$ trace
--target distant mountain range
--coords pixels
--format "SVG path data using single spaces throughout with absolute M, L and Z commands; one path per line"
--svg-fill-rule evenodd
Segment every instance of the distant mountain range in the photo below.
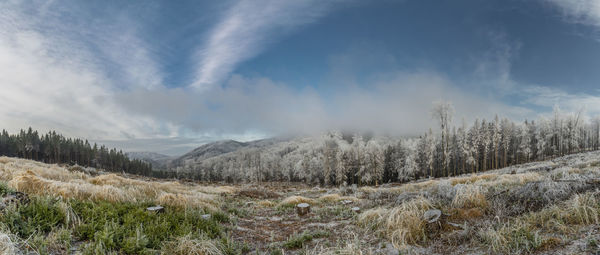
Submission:
M 154 169 L 159 170 L 167 170 L 185 165 L 186 162 L 198 162 L 225 154 L 235 152 L 241 149 L 252 148 L 261 148 L 284 142 L 290 141 L 292 138 L 277 137 L 246 142 L 241 142 L 233 140 L 223 140 L 204 144 L 181 156 L 177 157 L 168 156 L 163 154 L 152 152 L 128 152 L 127 155 L 129 158 L 142 160 L 152 164 Z
M 167 165 L 167 164 L 173 157 L 166 155 L 158 153 L 152 152 L 127 152 L 126 155 L 131 159 L 135 159 L 142 160 L 146 162 L 151 163 L 153 167 L 153 169 L 162 170 L 166 169 Z

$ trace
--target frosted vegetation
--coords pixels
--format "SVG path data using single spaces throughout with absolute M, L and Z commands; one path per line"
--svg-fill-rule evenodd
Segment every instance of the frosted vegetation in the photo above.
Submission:
M 600 196 L 596 187 L 600 181 L 600 155 L 597 151 L 566 156 L 547 161 L 531 163 L 490 171 L 485 173 L 438 179 L 382 188 L 364 187 L 358 190 L 377 205 L 357 217 L 358 224 L 373 230 L 388 240 L 398 249 L 421 253 L 472 253 L 479 254 L 483 252 L 505 254 L 528 253 L 575 254 L 598 252 L 596 227 L 599 222 Z M 443 211 L 442 220 L 435 224 L 430 224 L 422 219 L 426 211 L 435 208 Z
M 429 177 L 445 177 L 485 171 L 533 161 L 543 160 L 574 153 L 595 150 L 599 148 L 600 119 L 596 118 L 589 122 L 585 121 L 579 113 L 565 113 L 556 108 L 552 118 L 517 123 L 505 118 L 501 119 L 497 116 L 490 121 L 477 119 L 470 127 L 464 123 L 457 127 L 450 127 L 453 112 L 450 104 L 440 103 L 433 108 L 432 115 L 441 125 L 435 133 L 431 130 L 416 138 L 404 138 L 356 134 L 352 135 L 335 131 L 329 132 L 320 137 L 306 137 L 273 142 L 265 146 L 249 146 L 209 157 L 184 157 L 171 163 L 169 169 L 175 177 L 209 181 L 246 182 L 279 181 L 298 181 L 312 184 L 333 185 L 356 184 L 369 185 L 393 182 L 404 182 Z
M 138 176 L 105 172 L 96 169 L 43 163 L 22 159 L 0 157 L 0 195 L 7 197 L 15 190 L 28 194 L 30 201 L 8 202 L 0 215 L 0 250 L 9 254 L 63 254 L 71 249 L 84 254 L 244 254 L 250 252 L 277 254 L 481 254 L 519 254 L 526 253 L 581 254 L 599 252 L 597 227 L 600 222 L 600 193 L 596 190 L 600 180 L 600 152 L 593 151 L 568 155 L 544 161 L 532 162 L 484 172 L 417 181 L 360 187 L 356 185 L 319 187 L 283 183 L 239 184 L 228 186 L 203 185 L 195 183 L 151 180 Z M 300 203 L 308 203 L 312 209 L 307 215 L 299 216 L 293 208 Z M 425 216 L 428 210 L 440 210 L 440 219 L 430 224 Z M 146 212 L 147 207 L 158 204 L 165 206 L 165 213 Z M 210 213 L 210 219 L 203 218 Z

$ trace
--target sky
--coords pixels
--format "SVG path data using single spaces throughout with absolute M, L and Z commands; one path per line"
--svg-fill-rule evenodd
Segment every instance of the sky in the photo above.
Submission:
M 371 131 L 400 135 L 419 135 L 436 124 L 430 113 L 433 103 L 439 101 L 451 102 L 455 109 L 454 125 L 479 118 L 492 119 L 497 115 L 519 121 L 547 116 L 556 105 L 566 112 L 582 111 L 587 119 L 600 115 L 600 0 L 381 0 L 373 1 L 339 0 L 110 1 L 22 1 L 9 0 L 0 2 L 0 127 L 12 132 L 30 126 L 41 131 L 55 130 L 67 136 L 84 138 L 130 151 L 151 151 L 173 155 L 181 154 L 203 143 L 224 139 L 246 141 L 287 134 L 314 134 L 332 129 Z

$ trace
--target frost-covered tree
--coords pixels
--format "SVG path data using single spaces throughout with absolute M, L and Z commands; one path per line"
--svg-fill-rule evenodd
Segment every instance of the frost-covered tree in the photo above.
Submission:
M 445 171 L 446 176 L 449 176 L 449 162 L 448 139 L 448 133 L 450 123 L 451 123 L 454 112 L 454 109 L 451 103 L 447 102 L 435 102 L 432 112 L 432 116 L 437 120 L 440 126 L 441 137 L 440 141 L 442 150 L 442 164 Z
M 519 143 L 517 158 L 517 163 L 520 163 L 529 161 L 531 150 L 531 142 L 530 138 L 529 131 L 530 126 L 526 120 L 525 123 L 519 128 L 520 132 L 518 135 Z
M 383 177 L 384 167 L 384 156 L 382 152 L 381 147 L 375 140 L 371 140 L 366 144 L 365 153 L 365 164 L 366 172 L 361 178 L 364 183 L 375 183 L 376 185 L 380 183 Z

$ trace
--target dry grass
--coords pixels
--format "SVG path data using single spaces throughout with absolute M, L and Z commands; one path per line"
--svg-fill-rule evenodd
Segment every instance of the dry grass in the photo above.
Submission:
M 599 205 L 594 193 L 575 194 L 571 199 L 561 203 L 547 207 L 539 211 L 526 214 L 515 218 L 500 224 L 483 229 L 479 231 L 478 235 L 485 244 L 489 246 L 491 251 L 504 253 L 527 252 L 547 250 L 559 245 L 564 242 L 554 236 L 544 237 L 542 233 L 548 233 L 552 235 L 560 234 L 564 237 L 568 237 L 575 233 L 585 226 L 599 223 Z
M 489 173 L 487 174 L 479 174 L 481 175 L 472 174 L 471 176 L 463 177 L 458 177 L 452 178 L 450 179 L 451 185 L 456 186 L 454 185 L 461 184 L 471 184 L 475 183 L 479 181 L 489 181 L 497 178 L 499 174 Z
M 456 195 L 455 195 L 451 205 L 456 208 L 477 208 L 486 209 L 489 204 L 486 198 L 483 190 L 480 186 L 472 185 L 462 185 L 457 187 Z
M 5 164 L 12 161 L 11 160 L 11 159 L 7 157 L 3 156 L 1 156 L 0 159 L 0 164 Z
M 399 194 L 407 192 L 422 192 L 431 188 L 439 184 L 440 180 L 429 180 L 425 181 L 405 184 L 395 187 L 377 188 L 366 186 L 359 189 L 360 191 L 368 194 L 375 193 L 386 193 Z
M 573 223 L 578 224 L 599 224 L 598 208 L 600 205 L 595 197 L 593 193 L 585 193 L 583 194 L 576 194 L 572 199 L 567 202 L 569 211 L 568 216 L 568 220 Z
M 157 198 L 156 202 L 162 205 L 166 205 L 171 206 L 183 208 L 205 208 L 213 211 L 217 211 L 217 207 L 215 205 L 215 199 L 212 195 L 204 194 L 197 194 L 193 195 L 185 194 L 181 194 L 163 193 Z
M 202 186 L 194 184 L 184 184 L 177 182 L 170 182 L 148 181 L 124 177 L 116 174 L 106 174 L 94 177 L 84 173 L 71 171 L 63 167 L 22 159 L 2 157 L 3 164 L 0 164 L 0 180 L 8 182 L 9 186 L 19 191 L 31 194 L 59 196 L 65 198 L 74 198 L 82 200 L 121 202 L 149 201 L 161 204 L 182 207 L 204 208 L 214 210 L 218 207 L 220 200 L 217 195 L 223 193 L 235 193 L 235 188 L 228 186 L 217 187 L 211 186 Z
M 379 231 L 397 248 L 402 248 L 410 244 L 417 244 L 425 241 L 427 237 L 425 229 L 425 223 L 423 219 L 424 212 L 432 208 L 431 202 L 423 197 L 411 200 L 391 209 L 378 208 L 369 210 L 359 215 L 358 220 L 359 224 L 365 226 L 369 226 Z
M 360 201 L 359 200 L 359 199 L 355 197 L 349 196 L 340 196 L 342 195 L 335 193 L 337 194 L 327 194 L 322 196 L 317 199 L 318 202 L 323 203 L 329 203 L 342 201 L 347 200 L 354 202 Z
M 262 200 L 257 202 L 258 205 L 264 207 L 272 207 L 276 206 L 276 203 L 273 202 L 268 200 Z
M 361 248 L 360 240 L 355 234 L 355 237 L 348 241 L 344 243 L 340 244 L 336 247 L 325 247 L 317 245 L 311 250 L 306 253 L 309 255 L 355 255 L 372 254 L 372 252 L 364 252 Z
M 16 245 L 8 234 L 1 232 L 0 233 L 0 254 L 6 255 L 17 254 L 18 249 L 17 249 Z
M 471 208 L 467 209 L 459 208 L 454 208 L 449 211 L 451 216 L 450 217 L 451 220 L 455 221 L 470 220 L 477 219 L 483 216 L 485 214 L 484 213 L 481 209 L 477 208 Z
M 280 206 L 285 206 L 296 205 L 300 203 L 316 204 L 314 203 L 316 202 L 312 199 L 301 196 L 292 196 L 286 198 L 279 203 Z
M 539 181 L 543 180 L 545 177 L 539 173 L 531 172 L 526 173 L 514 174 L 506 174 L 498 175 L 496 178 L 488 180 L 484 182 L 480 182 L 479 185 L 485 187 L 506 187 L 518 185 L 523 185 L 530 182 Z
M 206 237 L 202 237 L 197 239 L 190 236 L 192 235 L 186 235 L 178 238 L 174 241 L 163 247 L 161 254 L 184 255 L 220 255 L 224 253 L 220 250 L 217 242 Z

